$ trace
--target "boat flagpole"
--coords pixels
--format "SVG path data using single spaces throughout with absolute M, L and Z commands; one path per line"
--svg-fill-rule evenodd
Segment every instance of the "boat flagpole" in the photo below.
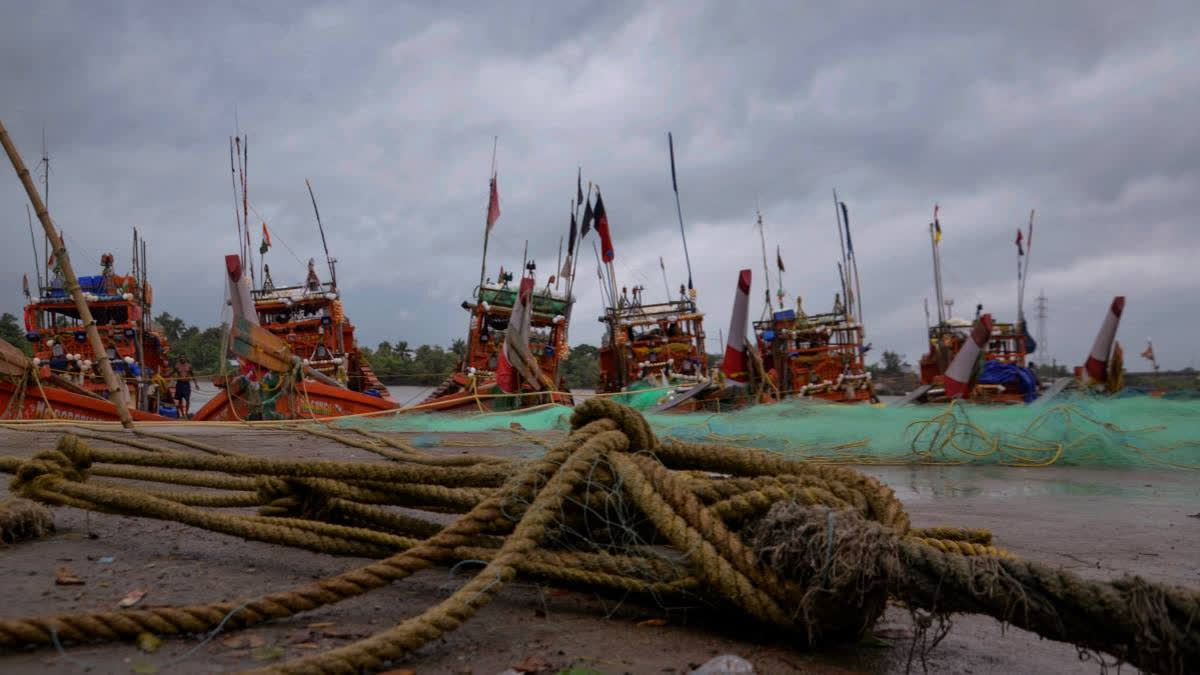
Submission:
M 337 285 L 335 267 L 336 261 L 330 256 L 322 224 L 319 215 L 319 211 L 313 190 L 310 182 L 306 177 L 305 182 L 310 195 L 310 199 L 312 203 L 327 262 L 329 269 L 332 286 L 336 291 Z
M 2 122 L 0 122 L 0 140 L 41 222 L 46 235 L 54 247 L 54 254 L 66 280 L 66 287 L 74 299 L 79 316 L 84 324 L 89 344 L 98 361 L 107 386 L 113 397 L 122 425 L 132 429 L 133 423 L 128 404 L 128 390 L 116 377 L 87 302 L 68 256 L 62 237 L 54 226 L 46 206 L 40 196 L 28 170 Z
M 671 132 L 668 132 L 669 147 L 672 181 L 677 207 L 677 213 L 680 226 L 682 240 L 688 272 L 688 289 L 690 294 L 694 294 L 694 289 L 690 261 L 681 209 L 681 204 L 677 182 L 673 144 L 673 138 Z

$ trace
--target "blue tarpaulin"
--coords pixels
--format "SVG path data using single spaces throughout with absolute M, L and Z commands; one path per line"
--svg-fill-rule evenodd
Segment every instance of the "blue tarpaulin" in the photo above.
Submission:
M 1006 384 L 1015 382 L 1024 396 L 1025 402 L 1032 402 L 1037 396 L 1037 378 L 1030 369 L 997 361 L 986 361 L 978 379 L 979 384 Z

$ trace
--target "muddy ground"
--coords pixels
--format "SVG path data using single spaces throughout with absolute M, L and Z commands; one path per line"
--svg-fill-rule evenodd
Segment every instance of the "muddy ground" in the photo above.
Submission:
M 563 589 L 520 580 L 503 589 L 496 600 L 463 627 L 394 665 L 421 674 L 494 674 L 518 665 L 552 673 L 577 665 L 601 673 L 683 673 L 719 654 L 736 653 L 753 663 L 758 672 L 868 673 L 933 672 L 976 673 L 1098 673 L 1101 665 L 1069 645 L 1051 642 L 983 617 L 955 616 L 950 634 L 922 660 L 913 655 L 912 623 L 905 609 L 891 607 L 876 630 L 877 644 L 805 652 L 755 629 L 739 616 L 719 616 L 698 606 L 682 607 Z M 915 526 L 957 525 L 992 529 L 1000 545 L 1024 557 L 1101 579 L 1136 573 L 1156 581 L 1200 587 L 1200 516 L 1200 479 L 1192 472 L 1132 472 L 1061 467 L 1022 469 L 995 467 L 863 467 L 893 486 L 908 508 Z M 0 548 L 0 616 L 13 617 L 114 608 L 131 591 L 147 592 L 139 606 L 214 602 L 286 589 L 366 562 L 248 542 L 171 523 L 54 508 L 57 533 L 43 539 Z M 145 654 L 132 644 L 80 646 L 0 654 L 0 672 L 97 673 L 207 673 L 243 670 L 339 646 L 399 622 L 446 597 L 465 580 L 445 569 L 434 569 L 384 589 L 284 621 L 209 639 L 167 639 L 155 653 Z M 177 430 L 215 444 L 260 456 L 381 461 L 370 453 L 290 432 L 189 430 Z M 0 454 L 26 456 L 56 443 L 59 433 L 0 430 Z M 539 452 L 537 446 L 500 433 L 491 452 L 527 455 Z M 56 585 L 56 569 L 67 568 L 83 585 Z M 460 434 L 441 438 L 475 443 L 490 439 Z M 464 452 L 464 448 L 442 447 L 430 451 Z

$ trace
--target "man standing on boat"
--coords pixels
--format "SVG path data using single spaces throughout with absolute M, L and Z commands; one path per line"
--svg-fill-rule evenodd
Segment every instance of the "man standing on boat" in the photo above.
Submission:
M 176 380 L 175 389 L 175 400 L 181 419 L 188 419 L 188 410 L 190 403 L 191 387 L 194 381 L 194 373 L 192 367 L 185 356 L 181 355 L 177 359 L 173 374 Z

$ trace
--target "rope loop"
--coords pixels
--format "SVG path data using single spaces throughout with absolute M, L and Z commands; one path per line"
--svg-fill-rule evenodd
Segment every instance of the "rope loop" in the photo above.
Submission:
M 59 481 L 86 482 L 92 462 L 92 455 L 89 447 L 73 434 L 67 434 L 61 438 L 55 449 L 40 452 L 20 465 L 10 485 L 10 491 L 30 497 L 42 497 L 43 488 Z
M 608 399 L 592 398 L 576 407 L 571 418 L 571 431 L 575 432 L 591 422 L 600 419 L 611 419 L 629 440 L 629 448 L 631 452 L 652 451 L 659 447 L 659 442 L 644 417 L 633 409 Z

